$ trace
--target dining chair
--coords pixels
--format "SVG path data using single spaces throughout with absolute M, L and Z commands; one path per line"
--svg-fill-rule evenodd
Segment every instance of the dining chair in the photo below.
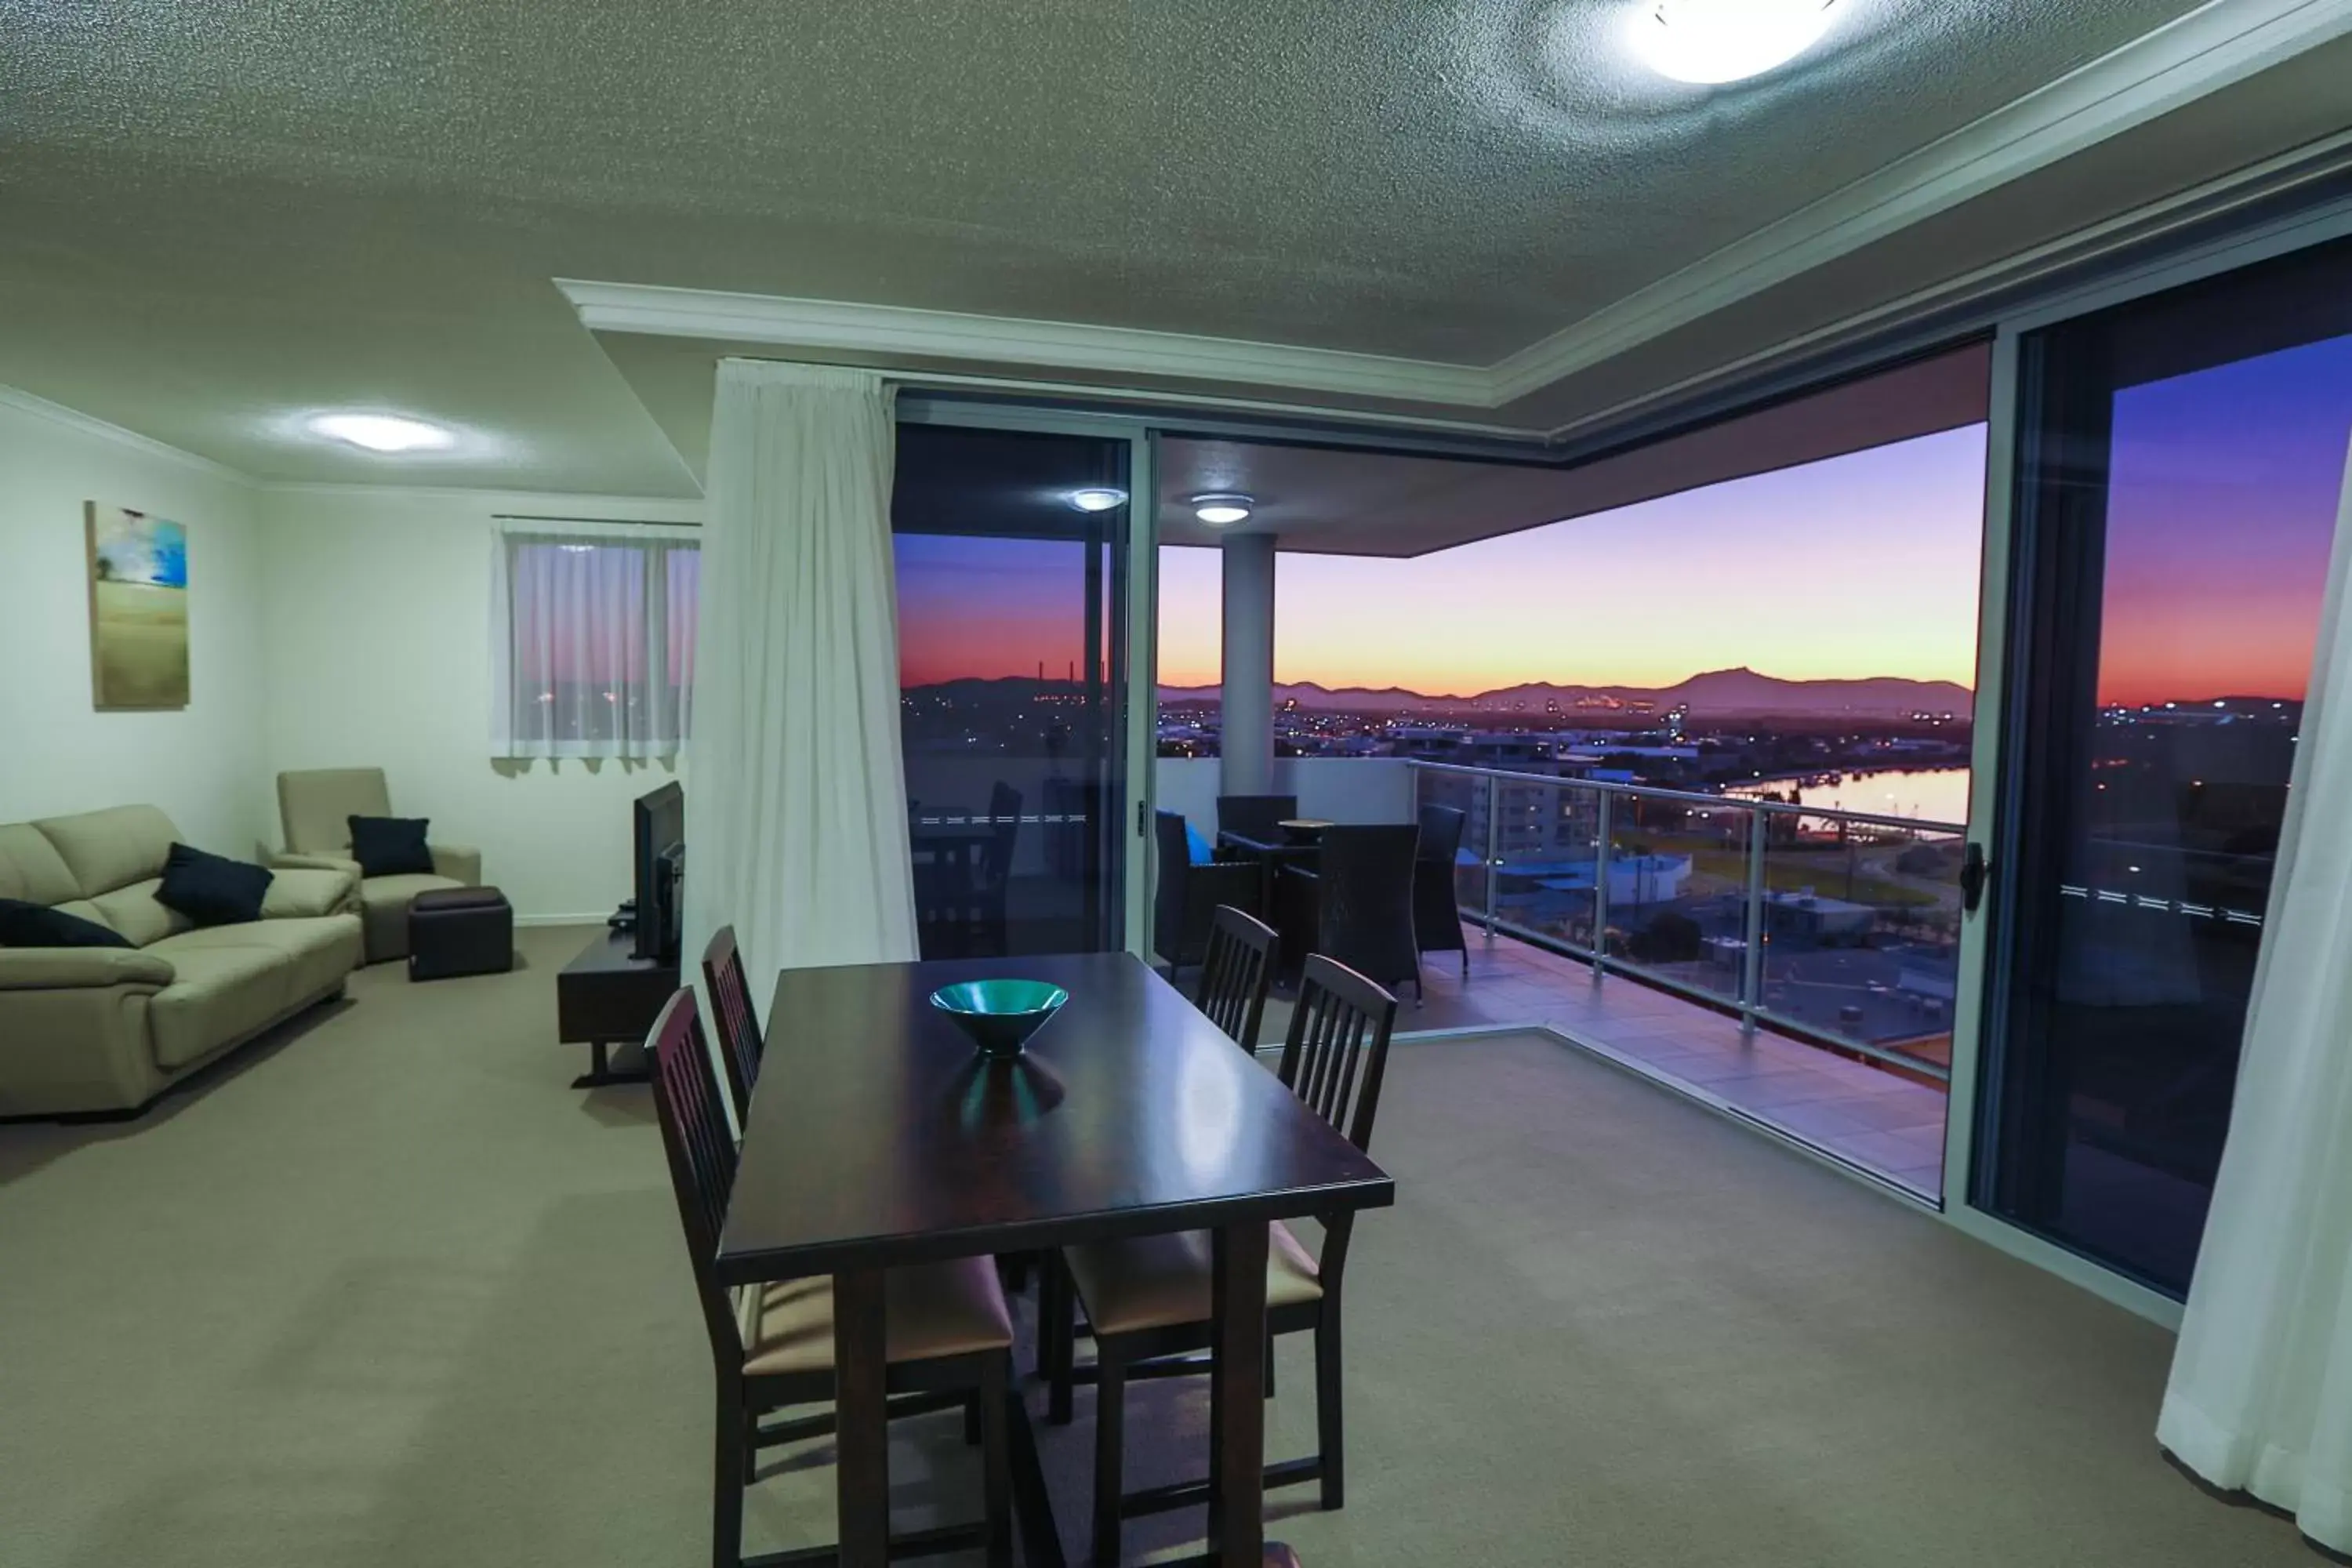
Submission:
M 1190 1231 L 1066 1248 L 1059 1257 L 1059 1285 L 1042 1307 L 1051 1421 L 1067 1424 L 1074 1415 L 1073 1386 L 1087 1372 L 1097 1387 L 1092 1553 L 1097 1564 L 1118 1562 L 1122 1518 L 1197 1504 L 1208 1497 L 1205 1479 L 1128 1494 L 1122 1489 L 1125 1384 L 1131 1378 L 1199 1374 L 1207 1365 L 1193 1354 L 1212 1345 L 1212 1237 L 1207 1231 Z M 1360 1150 L 1368 1152 L 1398 1004 L 1375 983 L 1319 953 L 1307 957 L 1278 1070 L 1282 1083 Z M 1269 1335 L 1311 1331 L 1315 1337 L 1318 1454 L 1268 1466 L 1264 1476 L 1268 1488 L 1318 1481 L 1326 1510 L 1345 1505 L 1341 1347 L 1341 1287 L 1354 1216 L 1341 1212 L 1322 1218 L 1323 1243 L 1318 1258 L 1279 1221 L 1269 1225 L 1267 1321 Z M 1073 1305 L 1084 1305 L 1097 1349 L 1093 1368 L 1076 1367 Z
M 1279 823 L 1299 817 L 1297 795 L 1232 795 L 1216 797 L 1217 824 L 1220 836 L 1231 833 L 1265 844 L 1280 843 L 1285 836 Z
M 1456 885 L 1456 864 L 1467 816 L 1462 809 L 1439 805 L 1424 805 L 1418 810 L 1419 841 L 1412 891 L 1416 948 L 1421 952 L 1459 951 L 1464 975 L 1468 975 L 1468 952 Z
M 709 942 L 701 961 L 706 991 L 711 1005 L 737 1128 L 744 1126 L 751 1097 L 759 1074 L 763 1049 L 761 1032 L 733 929 L 730 925 L 720 928 Z
M 1020 791 L 1002 780 L 992 785 L 990 809 L 991 835 L 982 848 L 973 890 L 973 952 L 1010 955 L 1008 899 L 1013 862 L 1018 838 L 1024 796 Z
M 1192 864 L 1185 818 L 1178 813 L 1162 809 L 1154 813 L 1158 873 L 1154 889 L 1153 950 L 1168 965 L 1171 979 L 1186 966 L 1200 963 L 1205 958 L 1217 909 L 1226 904 L 1255 910 L 1261 899 L 1262 872 L 1256 865 L 1235 861 Z
M 1418 1004 L 1424 1001 L 1414 923 L 1413 895 L 1421 829 L 1417 825 L 1356 825 L 1325 828 L 1315 867 L 1286 865 L 1281 875 L 1289 895 L 1281 901 L 1293 910 L 1307 904 L 1313 913 L 1289 918 L 1313 935 L 1304 945 L 1386 985 L 1412 981 Z
M 655 1062 L 652 1084 L 677 1205 L 718 1373 L 711 1559 L 716 1568 L 740 1568 L 743 1495 L 760 1448 L 832 1432 L 832 1412 L 763 1426 L 760 1417 L 795 1405 L 835 1400 L 833 1283 L 824 1276 L 728 1289 L 719 1279 L 715 1260 L 739 1159 L 720 1110 L 718 1085 L 691 987 L 677 991 L 663 1009 L 647 1047 Z M 1012 1563 L 1009 1425 L 1011 1316 L 989 1258 L 893 1269 L 886 1276 L 887 1384 L 892 1418 L 963 1407 L 977 1400 L 983 1472 L 984 1521 L 893 1544 L 983 1544 L 991 1568 Z
M 1277 968 L 1279 943 L 1274 929 L 1240 909 L 1220 905 L 1214 912 L 1194 1000 L 1199 1009 L 1245 1050 L 1255 1053 L 1265 1004 Z

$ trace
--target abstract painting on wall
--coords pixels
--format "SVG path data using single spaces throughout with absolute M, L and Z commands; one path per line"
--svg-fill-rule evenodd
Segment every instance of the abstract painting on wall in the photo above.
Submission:
M 85 503 L 95 704 L 98 710 L 185 709 L 189 701 L 188 587 L 185 528 L 177 522 L 93 501 Z

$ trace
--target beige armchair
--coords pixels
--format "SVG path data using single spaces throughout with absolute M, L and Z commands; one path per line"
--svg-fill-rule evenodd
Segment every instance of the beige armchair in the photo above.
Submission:
M 271 858 L 276 866 L 343 870 L 360 878 L 359 867 L 351 858 L 350 816 L 393 816 L 384 771 L 372 768 L 285 772 L 277 776 L 286 849 Z M 480 853 L 473 847 L 436 843 L 430 845 L 436 872 L 360 879 L 360 894 L 367 963 L 405 958 L 408 951 L 407 917 L 409 903 L 418 893 L 480 885 Z

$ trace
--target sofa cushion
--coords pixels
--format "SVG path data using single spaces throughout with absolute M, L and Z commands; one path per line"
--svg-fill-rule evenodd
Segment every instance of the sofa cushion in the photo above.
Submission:
M 315 918 L 273 919 L 248 925 L 225 926 L 195 930 L 170 938 L 147 951 L 180 967 L 183 956 L 223 951 L 268 952 L 284 962 L 288 986 L 281 1011 L 334 990 L 362 961 L 360 925 L 349 913 Z
M 426 843 L 430 819 L 393 818 L 354 815 L 348 818 L 352 858 L 360 865 L 363 878 L 374 878 L 415 874 L 431 875 L 436 872 L 433 855 Z
M 165 906 L 184 914 L 200 927 L 259 921 L 272 874 L 268 868 L 205 852 L 176 842 L 170 847 L 165 871 L 156 896 Z
M 156 896 L 161 887 L 160 879 L 151 879 L 106 893 L 85 902 L 60 906 L 74 913 L 91 911 L 91 916 L 120 932 L 133 944 L 143 947 L 192 928 L 193 922 L 185 916 L 164 906 Z
M 93 947 L 128 949 L 133 945 L 109 926 L 38 903 L 0 897 L 0 947 L 52 949 Z
M 48 839 L 69 871 L 81 896 L 90 898 L 161 876 L 172 844 L 181 837 L 168 817 L 155 806 L 131 805 L 42 820 L 33 825 Z
M 47 905 L 56 905 L 79 898 L 80 889 L 68 868 L 47 836 L 32 824 L 0 825 L 0 896 Z
M 148 1010 L 155 1063 L 167 1071 L 178 1068 L 266 1026 L 292 1005 L 298 995 L 295 957 L 287 948 L 268 941 L 204 940 L 228 938 L 234 932 L 267 931 L 267 925 L 217 928 L 182 934 L 155 944 L 151 952 L 170 962 L 177 979 L 151 999 Z

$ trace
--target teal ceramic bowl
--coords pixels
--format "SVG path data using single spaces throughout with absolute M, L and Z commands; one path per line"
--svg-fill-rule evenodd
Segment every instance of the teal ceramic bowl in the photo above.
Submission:
M 930 1002 L 962 1030 L 984 1056 L 1008 1058 L 1021 1054 L 1030 1037 L 1069 999 L 1065 989 L 1045 982 L 1014 979 L 995 979 L 960 983 L 931 993 Z

